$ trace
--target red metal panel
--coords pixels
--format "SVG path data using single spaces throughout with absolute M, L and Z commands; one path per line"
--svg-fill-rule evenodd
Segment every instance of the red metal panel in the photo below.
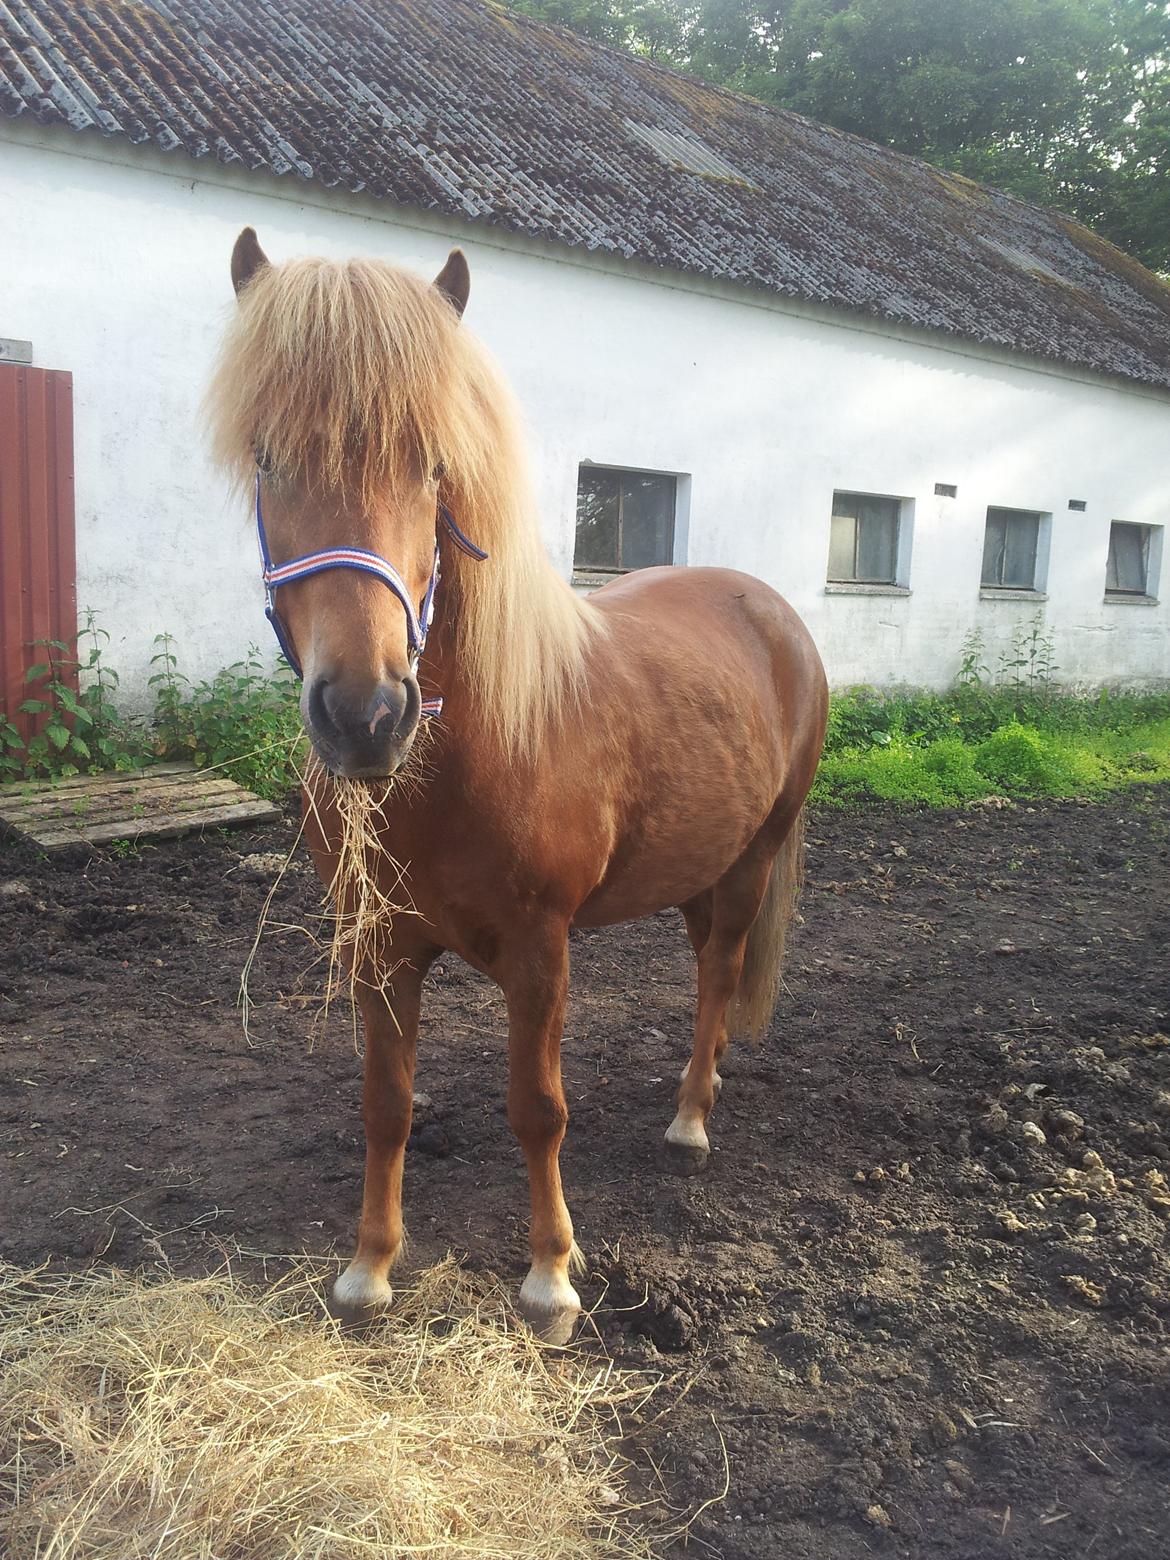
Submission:
M 29 666 L 45 658 L 35 642 L 54 638 L 71 644 L 77 631 L 72 428 L 72 377 L 67 373 L 0 364 L 0 707 L 26 737 L 36 729 L 36 719 L 17 711 L 27 692 L 24 677 Z

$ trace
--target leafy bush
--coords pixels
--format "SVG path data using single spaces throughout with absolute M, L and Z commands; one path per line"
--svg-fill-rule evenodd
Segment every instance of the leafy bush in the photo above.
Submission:
M 246 659 L 193 686 L 179 673 L 173 641 L 169 635 L 159 635 L 152 663 L 158 668 L 149 681 L 155 689 L 155 753 L 160 757 L 189 757 L 200 768 L 219 768 L 232 780 L 260 794 L 277 800 L 296 784 L 295 751 L 302 735 L 298 703 L 300 686 L 285 663 L 273 675 L 254 646 Z
M 17 711 L 38 717 L 36 733 L 25 743 L 13 722 L 0 713 L 0 775 L 8 778 L 69 777 L 84 771 L 137 768 L 149 755 L 149 747 L 141 731 L 120 716 L 114 701 L 119 676 L 104 660 L 102 649 L 110 636 L 98 626 L 95 612 L 87 610 L 85 624 L 72 645 L 56 640 L 36 641 L 35 648 L 44 652 L 44 660 L 30 667 L 23 678 L 28 692 Z
M 975 767 L 973 749 L 955 737 L 947 737 L 918 747 L 905 738 L 896 738 L 886 747 L 827 755 L 822 762 L 814 790 L 814 799 L 831 804 L 859 804 L 869 799 L 947 806 L 989 794 L 993 788 Z
M 941 806 L 948 800 L 936 778 L 926 770 L 923 763 L 923 754 L 902 741 L 892 741 L 887 747 L 867 753 L 855 751 L 829 755 L 824 759 L 817 777 L 815 794 L 818 798 L 860 803 L 868 799 L 914 802 L 923 801 Z
M 1100 788 L 1105 778 L 1105 768 L 1100 759 L 1083 747 L 1077 747 L 1053 735 L 1014 722 L 995 732 L 974 750 L 974 762 L 979 772 L 1006 793 L 1024 795 L 1074 795 Z
M 150 680 L 156 704 L 151 719 L 134 721 L 121 717 L 113 701 L 119 678 L 102 656 L 106 635 L 90 612 L 78 641 L 88 640 L 81 650 L 58 641 L 44 642 L 45 661 L 30 668 L 25 679 L 31 691 L 18 709 L 41 717 L 39 732 L 25 744 L 13 724 L 0 711 L 0 777 L 33 779 L 137 768 L 158 760 L 188 758 L 200 768 L 218 768 L 241 784 L 270 798 L 280 798 L 296 783 L 294 752 L 301 736 L 296 682 L 286 665 L 273 674 L 253 648 L 247 659 L 193 686 L 179 670 L 174 642 L 169 635 L 158 635 Z

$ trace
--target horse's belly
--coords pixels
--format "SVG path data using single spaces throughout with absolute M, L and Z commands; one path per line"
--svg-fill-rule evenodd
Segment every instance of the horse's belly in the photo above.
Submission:
M 769 785 L 745 785 L 741 782 L 735 792 L 712 787 L 697 807 L 694 789 L 682 794 L 660 794 L 660 805 L 634 819 L 631 828 L 618 840 L 601 882 L 583 903 L 574 918 L 575 925 L 594 926 L 635 919 L 690 900 L 714 884 L 743 853 L 773 808 L 778 790 Z

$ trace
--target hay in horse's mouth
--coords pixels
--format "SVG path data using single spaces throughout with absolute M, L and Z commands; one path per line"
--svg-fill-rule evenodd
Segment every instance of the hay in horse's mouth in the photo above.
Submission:
M 402 1554 L 446 1560 L 508 1555 L 518 1560 L 647 1560 L 656 1547 L 638 1528 L 622 1489 L 618 1412 L 647 1396 L 647 1381 L 548 1356 L 509 1316 L 501 1293 L 471 1280 L 449 1258 L 398 1295 L 393 1318 L 356 1339 L 327 1318 L 317 1275 L 303 1267 L 276 1286 L 258 1291 L 225 1272 L 202 1279 L 142 1278 L 104 1270 L 69 1277 L 0 1266 L 0 1548 L 14 1560 L 123 1560 L 131 1553 L 177 1560 L 260 1554 L 279 1560 L 357 1560 Z
M 285 872 L 299 849 L 307 820 L 313 817 L 324 836 L 330 839 L 337 860 L 324 896 L 324 914 L 331 925 L 327 944 L 308 928 L 303 928 L 318 953 L 311 965 L 323 959 L 327 967 L 321 1008 L 324 1017 L 338 994 L 346 992 L 354 1009 L 356 1045 L 356 989 L 362 982 L 385 992 L 399 965 L 384 965 L 379 955 L 397 915 L 418 913 L 410 902 L 403 868 L 389 852 L 380 823 L 382 812 L 392 793 L 421 782 L 424 762 L 421 756 L 395 776 L 372 780 L 350 779 L 331 774 L 310 746 L 300 775 L 306 804 L 303 822 L 263 905 L 255 936 L 241 974 L 239 1001 L 246 1035 L 249 1031 L 251 1011 L 250 981 L 253 964 L 268 924 L 272 904 Z M 318 803 L 319 792 L 326 796 L 341 830 L 323 820 Z
M 336 866 L 325 896 L 334 913 L 326 985 L 326 1007 L 337 992 L 347 985 L 351 996 L 360 982 L 386 990 L 398 966 L 384 963 L 382 952 L 387 943 L 395 915 L 416 914 L 405 885 L 405 870 L 387 850 L 382 813 L 397 783 L 397 777 L 372 780 L 345 779 L 329 775 L 329 803 L 341 826 L 340 835 L 334 842 Z M 318 815 L 315 785 L 327 771 L 307 769 L 304 788 L 310 809 Z

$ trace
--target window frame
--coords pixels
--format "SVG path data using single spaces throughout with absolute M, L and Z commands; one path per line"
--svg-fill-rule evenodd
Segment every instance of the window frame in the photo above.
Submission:
M 983 536 L 983 549 L 980 561 L 980 591 L 1023 597 L 1042 595 L 1046 592 L 1047 568 L 1046 549 L 1051 513 L 999 504 L 988 504 L 985 510 Z M 1023 585 L 1005 583 L 1002 578 L 990 580 L 984 576 L 988 532 L 993 516 L 1035 521 L 1035 532 L 1030 583 Z M 1004 544 L 1000 561 L 1000 575 L 1007 557 L 1007 533 L 1005 528 Z
M 909 538 L 910 502 L 903 495 L 834 488 L 830 512 L 830 530 L 829 559 L 826 567 L 825 588 L 830 592 L 862 591 L 904 593 Z M 892 565 L 890 575 L 879 579 L 861 575 L 857 572 L 860 553 L 860 536 L 863 520 L 861 515 L 838 512 L 838 504 L 843 501 L 876 501 L 893 505 Z M 854 573 L 844 578 L 831 573 L 833 548 L 832 533 L 833 521 L 838 519 L 852 520 L 854 524 L 854 541 L 853 545 Z
M 578 463 L 574 524 L 572 571 L 574 577 L 581 576 L 598 579 L 627 574 L 648 567 L 672 566 L 678 553 L 681 529 L 680 504 L 684 479 L 679 473 L 638 467 L 615 466 L 596 462 L 582 461 Z M 626 498 L 623 488 L 625 478 L 651 478 L 670 484 L 669 531 L 665 548 L 666 558 L 651 564 L 627 565 L 621 562 L 622 552 L 624 510 Z M 604 476 L 616 478 L 618 488 L 618 511 L 616 529 L 617 563 L 600 564 L 579 562 L 577 555 L 581 486 L 582 476 Z
M 1161 540 L 1162 527 L 1147 523 L 1112 520 L 1110 526 L 1106 562 L 1105 599 L 1110 601 L 1139 602 L 1156 600 L 1157 576 L 1160 568 Z M 1143 583 L 1139 590 L 1110 584 L 1110 570 L 1114 555 L 1114 532 L 1122 527 L 1142 533 L 1143 569 Z

